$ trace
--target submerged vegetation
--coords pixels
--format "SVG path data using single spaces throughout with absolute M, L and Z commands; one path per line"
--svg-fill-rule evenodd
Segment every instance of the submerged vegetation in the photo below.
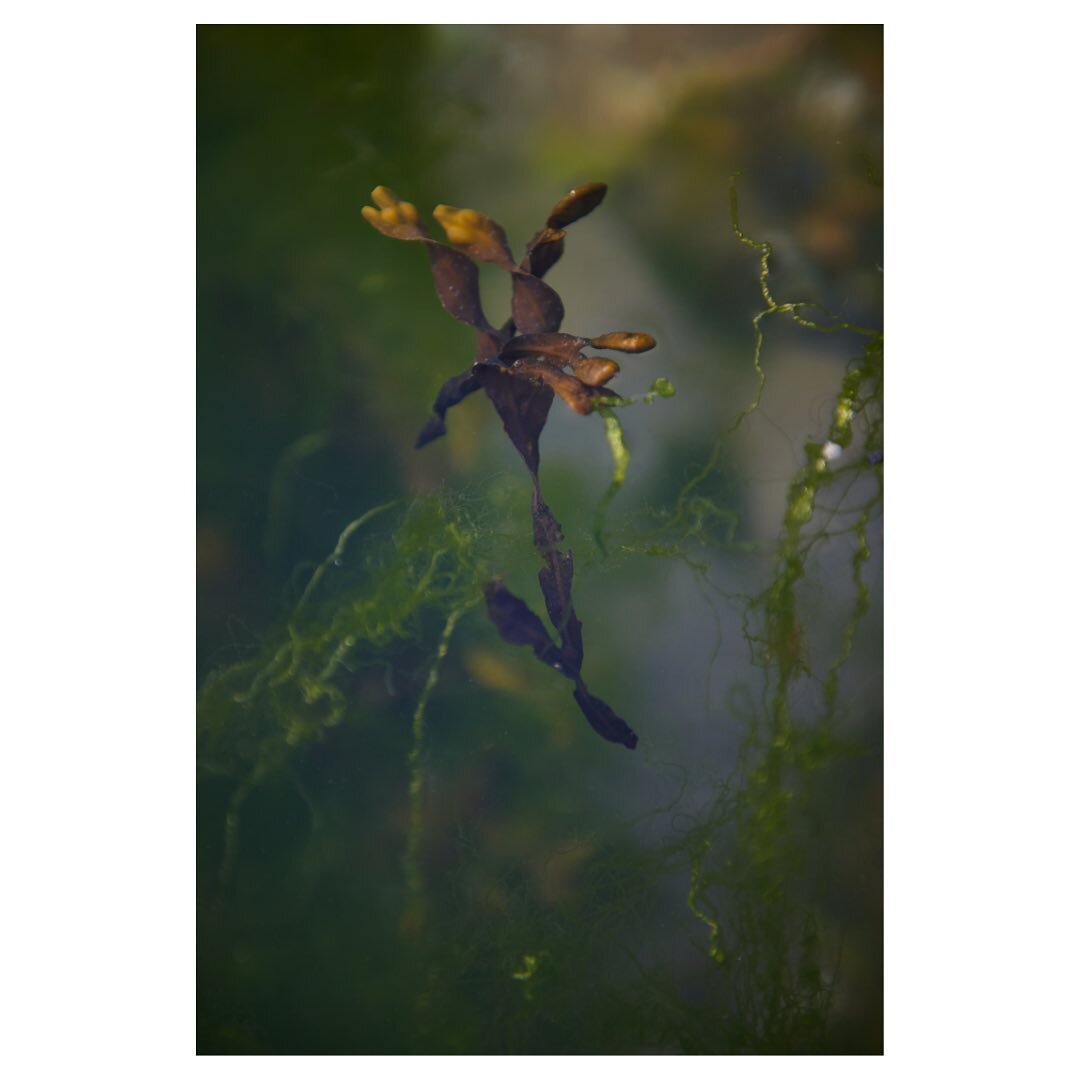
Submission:
M 680 1050 L 687 1053 L 814 1052 L 834 1047 L 830 1015 L 845 978 L 842 942 L 822 916 L 821 839 L 812 829 L 821 790 L 842 766 L 867 752 L 841 731 L 843 672 L 872 601 L 865 571 L 882 494 L 883 336 L 832 317 L 810 302 L 777 302 L 769 285 L 771 247 L 744 232 L 732 178 L 730 212 L 734 237 L 757 252 L 761 308 L 753 319 L 754 397 L 716 436 L 712 453 L 664 506 L 606 536 L 604 511 L 626 480 L 631 459 L 615 409 L 630 402 L 607 388 L 619 365 L 584 348 L 640 352 L 655 344 L 647 334 L 618 332 L 587 338 L 561 333 L 562 301 L 541 279 L 562 253 L 566 227 L 601 203 L 604 185 L 586 184 L 558 204 L 516 264 L 500 227 L 478 211 L 436 208 L 450 244 L 428 239 L 414 207 L 378 187 L 364 217 L 384 234 L 425 246 L 443 307 L 477 332 L 477 359 L 443 386 L 417 446 L 443 435 L 448 409 L 483 388 L 532 478 L 532 542 L 541 562 L 539 585 L 558 644 L 532 609 L 501 582 L 504 527 L 483 501 L 448 491 L 377 505 L 350 523 L 297 598 L 282 629 L 249 660 L 214 672 L 200 698 L 199 759 L 207 813 L 220 812 L 220 842 L 205 855 L 216 867 L 204 932 L 236 949 L 229 976 L 254 1015 L 269 958 L 245 952 L 229 912 L 237 894 L 261 887 L 257 844 L 245 841 L 251 804 L 266 785 L 292 788 L 298 838 L 292 856 L 315 892 L 266 901 L 267 919 L 308 927 L 299 955 L 317 953 L 326 987 L 311 1015 L 298 1005 L 294 1034 L 275 1037 L 260 1020 L 210 1022 L 205 1040 L 217 1049 L 321 1049 L 333 1051 L 530 1052 Z M 633 749 L 639 736 L 581 681 L 584 635 L 571 598 L 575 562 L 539 487 L 539 440 L 555 395 L 578 413 L 600 415 L 615 470 L 592 520 L 597 550 L 627 560 L 660 558 L 689 566 L 708 601 L 738 610 L 748 660 L 761 677 L 737 682 L 721 716 L 740 731 L 737 763 L 707 763 L 708 797 L 694 801 L 684 779 L 669 802 L 632 821 L 610 813 L 577 830 L 569 821 L 586 804 L 585 777 L 521 724 L 523 674 L 490 651 L 471 612 L 482 605 L 502 640 L 529 647 L 540 661 L 571 679 L 578 708 L 602 737 Z M 863 342 L 836 388 L 829 419 L 788 481 L 780 533 L 765 582 L 754 592 L 730 593 L 711 574 L 720 555 L 746 550 L 735 509 L 709 493 L 734 431 L 759 409 L 766 392 L 765 325 L 786 315 L 807 333 L 849 333 Z M 454 789 L 455 764 L 484 751 L 469 717 L 481 707 L 511 753 L 517 789 L 551 790 L 559 828 L 489 821 L 490 797 Z M 811 565 L 828 548 L 848 558 L 851 597 L 838 631 L 810 633 L 807 588 Z M 398 865 L 372 859 L 349 887 L 342 869 L 370 849 L 340 826 L 349 797 L 374 801 L 366 821 L 397 813 Z M 398 755 L 402 770 L 340 777 L 341 787 L 314 792 L 310 776 L 329 776 L 319 750 L 350 732 L 376 742 L 383 762 Z M 461 636 L 480 690 L 456 683 L 462 726 L 440 731 L 442 749 L 433 756 L 427 724 Z M 512 275 L 512 317 L 496 330 L 480 310 L 475 260 L 492 262 Z M 378 989 L 365 1014 L 336 1015 L 333 991 L 355 978 L 351 964 L 379 965 Z M 686 774 L 689 763 L 661 761 L 643 734 L 637 775 Z M 325 941 L 311 911 L 330 911 L 344 940 Z M 685 920 L 670 919 L 670 891 L 677 890 Z M 402 935 L 393 945 L 380 930 L 392 918 Z M 631 758 L 605 758 L 604 773 L 626 768 Z M 644 400 L 674 392 L 662 378 Z M 282 972 L 299 962 L 283 942 Z M 649 822 L 667 823 L 658 840 L 647 838 Z M 543 697 L 536 708 L 550 714 L 559 704 Z
M 679 846 L 690 864 L 689 908 L 708 930 L 708 957 L 728 970 L 727 991 L 734 1003 L 732 1049 L 808 1051 L 824 1045 L 832 995 L 839 976 L 837 960 L 822 956 L 822 928 L 805 891 L 810 867 L 801 822 L 813 809 L 814 779 L 839 759 L 861 751 L 835 735 L 840 675 L 871 599 L 862 569 L 870 554 L 866 529 L 882 498 L 883 334 L 824 315 L 828 321 L 810 320 L 803 312 L 821 307 L 809 302 L 777 303 L 769 288 L 771 245 L 750 238 L 740 226 L 735 175 L 730 184 L 731 223 L 738 240 L 760 252 L 759 286 L 764 306 L 754 317 L 753 365 L 759 380 L 754 398 L 734 422 L 735 429 L 760 405 L 766 377 L 761 362 L 764 319 L 785 313 L 803 328 L 823 333 L 846 331 L 865 339 L 861 355 L 850 363 L 833 403 L 832 423 L 822 439 L 804 445 L 805 463 L 788 485 L 780 538 L 770 581 L 761 592 L 744 600 L 743 631 L 754 661 L 766 673 L 761 708 L 747 714 L 737 777 L 725 784 L 703 823 L 690 830 Z M 847 536 L 855 540 L 850 561 L 855 600 L 823 677 L 808 648 L 799 588 L 816 547 Z M 670 524 L 683 528 L 695 491 L 715 466 L 724 437 L 720 435 L 709 463 L 680 490 Z M 819 692 L 801 717 L 795 717 L 792 703 L 799 680 L 809 681 Z M 833 506 L 821 505 L 826 491 L 837 491 Z M 717 859 L 716 842 L 726 836 L 725 856 Z
M 378 207 L 363 207 L 364 218 L 387 237 L 421 242 L 428 252 L 438 297 L 449 314 L 475 329 L 478 350 L 471 368 L 445 382 L 435 402 L 434 414 L 418 436 L 418 448 L 445 433 L 445 412 L 482 387 L 501 418 L 507 435 L 527 466 L 533 483 L 532 511 L 534 542 L 544 564 L 538 576 L 550 620 L 561 638 L 557 647 L 540 619 L 496 578 L 485 586 L 488 615 L 507 643 L 531 647 L 537 658 L 574 682 L 574 698 L 593 729 L 605 739 L 634 749 L 639 738 L 606 703 L 589 692 L 580 674 L 584 653 L 582 627 L 572 603 L 573 554 L 562 550 L 563 530 L 543 498 L 539 478 L 539 442 L 555 393 L 575 412 L 583 415 L 619 398 L 606 386 L 620 369 L 613 359 L 583 353 L 586 347 L 636 353 L 652 349 L 656 343 L 647 333 L 615 331 L 588 339 L 559 332 L 565 311 L 559 295 L 541 279 L 562 256 L 567 227 L 593 211 L 604 199 L 607 185 L 591 182 L 571 191 L 550 211 L 545 226 L 530 239 L 520 264 L 513 259 L 503 228 L 481 212 L 439 205 L 433 213 L 444 229 L 451 246 L 429 239 L 415 207 L 381 186 L 371 194 Z M 488 321 L 481 307 L 477 267 L 473 261 L 492 263 L 511 274 L 512 317 L 498 331 Z M 608 410 L 602 412 L 616 464 L 613 491 L 623 482 L 627 458 L 616 417 Z

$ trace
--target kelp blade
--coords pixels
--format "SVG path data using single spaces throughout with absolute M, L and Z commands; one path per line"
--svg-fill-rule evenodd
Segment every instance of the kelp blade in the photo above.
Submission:
M 605 702 L 589 693 L 580 680 L 574 692 L 575 699 L 592 728 L 605 740 L 622 745 L 633 750 L 638 742 L 638 737 L 633 731 Z
M 555 644 L 538 616 L 520 599 L 495 579 L 486 586 L 485 594 L 488 616 L 506 642 L 530 647 L 541 661 L 561 672 L 566 673 L 561 652 Z

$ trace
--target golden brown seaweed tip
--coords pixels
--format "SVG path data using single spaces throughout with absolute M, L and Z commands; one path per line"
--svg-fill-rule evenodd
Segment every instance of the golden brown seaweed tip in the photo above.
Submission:
M 508 270 L 515 268 L 504 230 L 493 220 L 486 215 L 473 209 L 461 208 L 440 204 L 432 211 L 435 219 L 443 229 L 450 243 L 479 261 L 492 262 Z
M 423 235 L 419 223 L 419 214 L 417 208 L 411 203 L 400 200 L 392 190 L 384 186 L 378 186 L 372 191 L 371 196 L 375 206 L 363 206 L 361 212 L 363 217 L 374 227 L 385 235 L 401 239 L 410 239 Z
M 616 332 L 607 333 L 591 340 L 590 344 L 595 348 L 608 349 L 630 353 L 640 353 L 655 348 L 656 340 L 649 334 L 638 332 Z
M 617 362 L 608 358 L 598 357 L 583 357 L 572 361 L 575 377 L 582 383 L 590 387 L 598 387 L 603 386 L 621 370 Z

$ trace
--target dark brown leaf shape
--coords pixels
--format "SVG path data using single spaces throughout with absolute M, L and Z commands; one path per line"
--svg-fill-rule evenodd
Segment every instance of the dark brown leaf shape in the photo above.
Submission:
M 579 680 L 574 691 L 574 697 L 586 718 L 595 731 L 606 740 L 623 745 L 629 749 L 634 749 L 638 742 L 638 737 L 633 731 L 605 702 L 589 693 L 584 683 Z
M 566 675 L 561 652 L 555 644 L 541 621 L 522 600 L 513 594 L 497 580 L 492 580 L 485 588 L 485 598 L 489 617 L 504 640 L 511 644 L 529 646 L 540 660 Z
M 522 600 L 513 594 L 497 579 L 485 586 L 485 597 L 488 615 L 503 639 L 511 644 L 530 647 L 539 659 L 575 682 L 574 697 L 589 724 L 605 740 L 623 745 L 630 749 L 636 748 L 638 738 L 632 730 L 605 702 L 591 694 L 575 669 L 566 662 L 565 651 L 557 648 L 540 620 Z
M 547 565 L 539 571 L 538 577 L 550 619 L 560 636 L 566 668 L 576 673 L 580 671 L 583 660 L 582 626 L 574 610 L 571 599 L 571 588 L 573 576 L 573 553 L 551 550 L 546 557 Z
M 538 486 L 539 452 L 539 438 L 546 421 L 553 399 L 552 391 L 546 387 L 513 377 L 507 369 L 492 365 L 482 365 L 476 369 L 482 376 L 484 387 L 502 422 L 505 431 L 530 471 L 534 484 Z
M 591 344 L 590 340 L 563 333 L 541 333 L 539 334 L 523 334 L 512 339 L 502 350 L 501 356 L 506 359 L 518 358 L 528 356 L 544 356 L 556 358 L 561 363 L 569 363 L 580 356 L 581 349 Z
M 572 552 L 558 550 L 564 538 L 562 528 L 542 498 L 537 486 L 532 495 L 532 510 L 534 526 L 534 545 L 546 563 L 537 574 L 549 617 L 559 634 L 566 667 L 576 673 L 580 670 L 583 659 L 582 629 L 572 604 L 573 559 Z
M 565 232 L 559 229 L 546 228 L 535 235 L 530 241 L 521 264 L 521 270 L 541 279 L 561 257 L 565 246 Z
M 592 212 L 603 200 L 607 191 L 607 184 L 592 182 L 571 190 L 552 210 L 547 220 L 547 225 L 553 229 L 562 229 Z
M 537 486 L 533 490 L 532 503 L 534 545 L 543 556 L 549 549 L 556 548 L 563 542 L 564 538 L 561 526 L 543 499 Z
M 494 334 L 496 330 L 488 323 L 481 306 L 479 288 L 479 277 L 476 264 L 464 254 L 436 241 L 425 239 L 424 243 L 429 256 L 437 294 L 442 306 L 450 315 L 482 332 Z
M 512 319 L 518 331 L 523 334 L 538 334 L 558 331 L 564 316 L 563 304 L 557 293 L 537 277 L 519 271 L 513 274 Z
M 483 385 L 483 380 L 475 368 L 450 378 L 441 388 L 433 407 L 434 415 L 426 422 L 419 435 L 415 444 L 416 448 L 422 447 L 432 440 L 446 434 L 445 415 L 448 410 Z

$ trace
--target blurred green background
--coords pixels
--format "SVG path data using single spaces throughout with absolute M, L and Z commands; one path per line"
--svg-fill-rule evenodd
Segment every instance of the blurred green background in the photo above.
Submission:
M 778 300 L 814 300 L 852 324 L 882 326 L 882 28 L 873 26 L 203 27 L 198 30 L 198 658 L 200 683 L 198 1049 L 204 1053 L 881 1052 L 881 513 L 863 529 L 871 557 L 852 563 L 858 538 L 820 514 L 799 589 L 807 673 L 791 687 L 791 710 L 809 731 L 822 713 L 823 689 L 860 599 L 853 564 L 869 590 L 829 718 L 842 745 L 782 782 L 793 810 L 748 825 L 756 731 L 770 717 L 770 654 L 756 642 L 754 597 L 769 587 L 789 493 L 807 441 L 827 439 L 840 382 L 863 341 L 767 319 L 762 402 L 731 437 L 718 440 L 755 396 L 752 317 L 762 306 L 757 255 L 731 232 L 727 178 L 738 169 L 742 227 L 773 246 L 771 287 Z M 401 499 L 349 548 L 349 578 L 325 584 L 318 613 L 328 624 L 400 556 L 409 500 L 436 496 L 475 526 L 477 575 L 496 571 L 539 611 L 525 469 L 481 393 L 449 412 L 447 437 L 417 452 L 412 445 L 442 381 L 469 366 L 474 336 L 439 307 L 422 251 L 381 237 L 359 215 L 373 187 L 386 184 L 429 216 L 436 203 L 479 208 L 505 226 L 516 254 L 568 188 L 593 179 L 610 185 L 605 204 L 569 231 L 566 256 L 547 278 L 564 299 L 567 332 L 647 331 L 658 349 L 626 359 L 613 387 L 631 396 L 665 375 L 676 397 L 619 411 L 633 456 L 628 482 L 608 509 L 606 558 L 589 529 L 612 469 L 600 422 L 554 406 L 541 443 L 543 489 L 576 555 L 575 602 L 585 630 L 585 678 L 642 736 L 633 754 L 599 740 L 580 717 L 564 683 L 525 652 L 504 644 L 476 606 L 461 619 L 426 710 L 421 861 L 426 915 L 412 919 L 407 873 L 411 724 L 447 613 L 436 598 L 391 641 L 363 649 L 341 673 L 345 713 L 332 725 L 288 716 L 293 698 L 237 703 L 235 690 L 284 640 L 288 614 L 346 526 L 372 507 Z M 717 514 L 693 536 L 663 536 L 664 512 L 718 445 L 717 467 L 698 490 Z M 485 265 L 480 274 L 487 317 L 499 325 L 510 305 L 506 276 Z M 876 499 L 872 478 L 856 469 L 831 504 L 861 508 Z M 711 922 L 724 925 L 725 962 L 710 956 Z M 784 840 L 754 857 L 765 824 Z

